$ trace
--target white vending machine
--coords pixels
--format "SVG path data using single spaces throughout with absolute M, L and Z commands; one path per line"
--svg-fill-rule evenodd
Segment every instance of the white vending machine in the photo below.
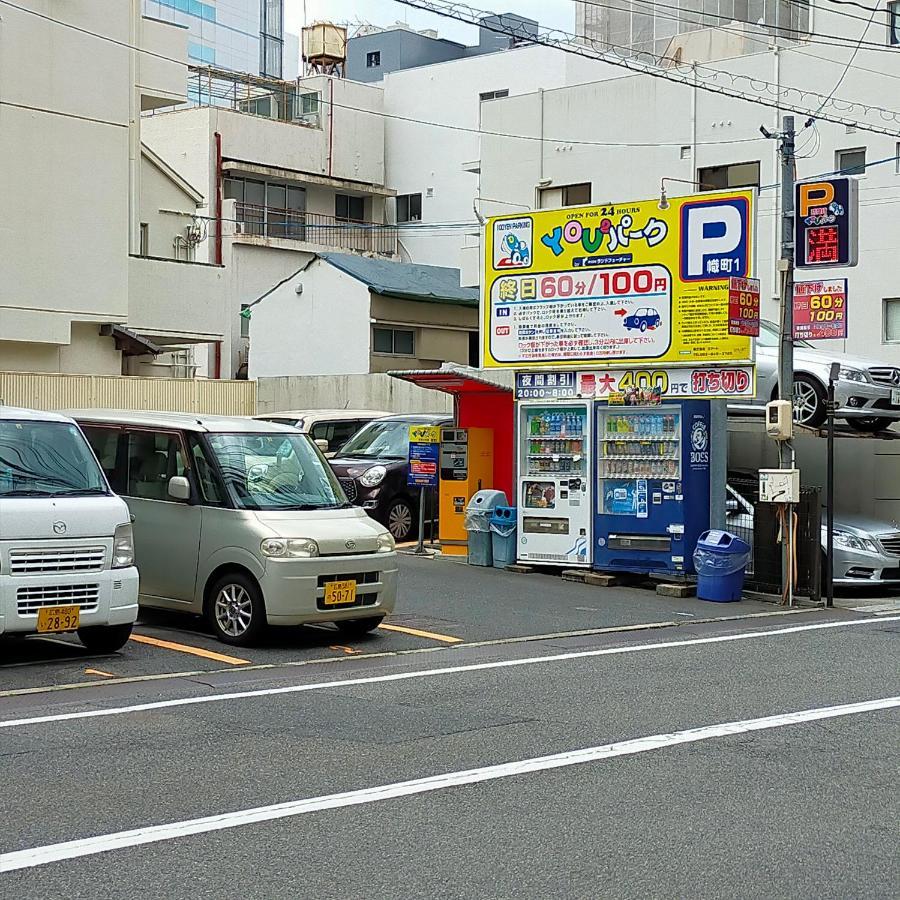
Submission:
M 518 471 L 516 504 L 518 511 L 518 561 L 525 563 L 562 565 L 575 567 L 591 565 L 592 483 L 590 454 L 592 403 L 570 402 L 520 402 L 517 419 Z

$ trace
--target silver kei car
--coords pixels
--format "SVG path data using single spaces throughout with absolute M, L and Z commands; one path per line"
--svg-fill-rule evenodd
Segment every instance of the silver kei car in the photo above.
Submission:
M 873 432 L 885 429 L 900 418 L 900 367 L 880 361 L 848 355 L 814 347 L 803 341 L 794 341 L 794 400 L 795 420 L 798 424 L 814 427 L 822 426 L 826 417 L 826 395 L 830 365 L 835 362 L 840 363 L 840 375 L 836 385 L 837 415 L 858 431 Z M 760 334 L 756 341 L 757 399 L 749 406 L 729 406 L 733 411 L 742 412 L 758 411 L 775 396 L 777 381 L 779 332 L 777 326 L 767 321 L 760 321 Z

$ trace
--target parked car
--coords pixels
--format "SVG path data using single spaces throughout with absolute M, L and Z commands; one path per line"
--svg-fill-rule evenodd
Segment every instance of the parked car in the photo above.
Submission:
M 289 425 L 310 436 L 329 459 L 358 431 L 370 421 L 390 415 L 390 412 L 381 411 L 344 409 L 336 410 L 321 409 L 319 410 L 290 410 L 254 416 L 259 420 Z
M 138 612 L 138 572 L 134 565 L 134 543 L 127 505 L 114 495 L 86 439 L 73 420 L 60 415 L 0 406 L 0 634 L 14 634 L 76 632 L 87 649 L 100 653 L 116 652 L 127 642 Z
M 900 367 L 876 360 L 816 348 L 804 341 L 794 341 L 794 414 L 796 423 L 813 427 L 820 427 L 826 419 L 826 394 L 830 367 L 833 362 L 840 363 L 840 376 L 836 386 L 836 399 L 839 417 L 846 419 L 850 426 L 860 431 L 873 432 L 887 427 L 900 417 Z M 757 396 L 753 404 L 758 410 L 777 395 L 779 329 L 769 321 L 760 321 L 760 335 L 756 340 Z
M 834 584 L 840 586 L 870 586 L 900 582 L 900 531 L 895 525 L 867 517 L 842 513 L 835 517 L 833 565 Z M 752 544 L 755 517 L 753 504 L 735 485 L 727 484 L 726 527 Z M 827 542 L 827 527 L 823 524 L 821 532 L 821 544 L 824 552 Z
M 659 326 L 661 319 L 659 312 L 655 308 L 649 307 L 638 308 L 633 314 L 627 316 L 624 320 L 624 325 L 626 329 L 631 330 L 636 329 L 644 332 L 649 329 L 653 329 Z
M 267 627 L 332 622 L 349 635 L 358 635 L 373 629 L 393 610 L 397 589 L 397 560 L 390 532 L 349 503 L 330 468 L 309 438 L 289 426 L 243 418 L 166 413 L 93 410 L 75 413 L 113 487 L 123 495 L 133 516 L 136 557 L 141 576 L 140 605 L 207 616 L 219 640 L 240 646 L 253 643 Z
M 445 415 L 413 415 L 409 416 L 392 416 L 372 421 L 356 434 L 330 462 L 351 502 L 359 504 L 374 518 L 386 525 L 397 542 L 409 541 L 416 533 L 418 516 L 418 491 L 407 487 L 409 439 L 410 425 L 424 424 L 445 426 L 452 423 L 452 418 Z

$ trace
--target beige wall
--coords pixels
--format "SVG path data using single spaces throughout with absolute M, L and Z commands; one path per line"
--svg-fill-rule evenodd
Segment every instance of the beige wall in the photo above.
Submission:
M 71 343 L 62 345 L 0 341 L 0 369 L 4 371 L 116 375 L 121 374 L 122 368 L 121 354 L 115 347 L 113 339 L 99 335 L 99 325 L 87 323 L 74 323 L 71 332 Z
M 379 295 L 371 295 L 371 316 L 374 328 L 380 325 L 412 329 L 415 333 L 414 347 L 416 355 L 411 357 L 371 352 L 370 371 L 381 373 L 397 369 L 437 368 L 445 362 L 469 363 L 469 332 L 478 330 L 478 309 L 450 304 L 400 300 Z
M 149 242 L 147 255 L 165 258 L 175 258 L 174 238 L 178 235 L 183 236 L 185 227 L 190 224 L 197 210 L 194 200 L 179 187 L 169 176 L 165 174 L 146 156 L 141 157 L 141 189 L 140 222 L 147 223 Z M 176 216 L 175 211 L 182 214 Z

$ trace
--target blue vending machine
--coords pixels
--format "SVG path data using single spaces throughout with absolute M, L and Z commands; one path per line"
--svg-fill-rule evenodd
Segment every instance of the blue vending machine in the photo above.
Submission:
M 594 509 L 594 568 L 599 570 L 680 575 L 693 572 L 693 552 L 699 535 L 710 527 L 710 419 L 708 401 L 674 401 L 658 406 L 609 406 L 605 403 L 597 403 L 594 434 L 596 487 Z

